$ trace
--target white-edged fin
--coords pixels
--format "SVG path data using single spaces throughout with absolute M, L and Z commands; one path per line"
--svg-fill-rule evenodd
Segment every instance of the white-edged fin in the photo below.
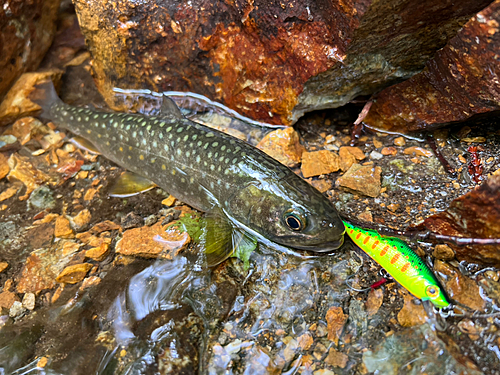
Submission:
M 152 189 L 158 185 L 149 180 L 132 172 L 126 171 L 117 179 L 115 183 L 109 191 L 109 196 L 123 198 L 133 196 L 138 194 Z
M 162 96 L 162 102 L 160 110 L 161 115 L 167 117 L 171 117 L 177 119 L 183 119 L 184 117 L 182 113 L 179 108 L 172 99 L 166 96 Z
M 87 151 L 94 154 L 100 154 L 100 153 L 94 145 L 90 142 L 84 138 L 79 136 L 75 136 L 70 139 L 70 142 L 74 144 L 75 146 L 79 148 Z

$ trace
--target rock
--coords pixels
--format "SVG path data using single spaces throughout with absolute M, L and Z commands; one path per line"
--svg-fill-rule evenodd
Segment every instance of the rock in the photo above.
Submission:
M 10 170 L 8 163 L 8 159 L 5 153 L 0 153 L 0 180 L 7 176 Z
M 289 167 L 296 167 L 301 161 L 302 156 L 305 151 L 305 149 L 300 142 L 298 133 L 291 127 L 284 128 L 273 131 L 268 134 L 255 146 L 265 152 L 270 156 Z
M 420 325 L 426 322 L 427 318 L 427 314 L 424 309 L 422 304 L 415 304 L 415 297 L 413 296 L 406 290 L 401 288 L 399 291 L 403 296 L 404 300 L 404 304 L 402 309 L 398 313 L 397 317 L 399 324 L 403 327 L 408 327 Z
M 9 265 L 7 262 L 0 262 L 0 273 L 7 269 Z
M 16 119 L 33 115 L 40 110 L 39 106 L 31 101 L 28 97 L 36 84 L 51 78 L 56 83 L 59 81 L 62 75 L 62 71 L 45 71 L 47 72 L 33 73 L 25 73 L 19 78 L 9 91 L 0 104 L 0 126 L 3 126 L 15 121 Z M 2 94 L 0 93 L 0 98 Z
M 385 147 L 381 150 L 381 154 L 385 156 L 390 155 L 396 155 L 397 153 L 397 149 L 393 147 Z
M 441 244 L 435 246 L 435 248 L 433 252 L 433 257 L 437 259 L 444 260 L 451 260 L 455 258 L 455 254 L 453 250 L 447 245 Z
M 90 211 L 87 209 L 82 209 L 77 215 L 72 218 L 71 217 L 71 222 L 74 229 L 78 232 L 86 228 L 90 222 L 92 217 Z
M 27 202 L 29 206 L 41 210 L 50 210 L 55 207 L 56 203 L 52 190 L 47 186 L 44 185 L 37 188 L 31 193 L 30 197 Z
M 356 159 L 355 156 L 348 151 L 347 147 L 341 147 L 339 151 L 339 161 L 340 169 L 344 172 L 346 172 L 352 165 L 356 163 Z
M 44 173 L 35 167 L 30 161 L 27 157 L 18 156 L 17 154 L 12 154 L 9 159 L 8 162 L 10 169 L 8 176 L 9 180 L 18 180 L 22 182 L 26 187 L 26 194 L 18 199 L 23 200 L 28 198 L 33 190 L 34 190 L 44 183 L 50 180 L 49 176 Z
M 21 145 L 25 144 L 31 139 L 31 135 L 33 131 L 43 125 L 38 119 L 31 117 L 23 117 L 18 120 L 13 124 L 11 128 L 6 130 L 3 134 L 10 134 L 16 137 L 19 141 Z
M 309 350 L 309 349 L 313 343 L 313 339 L 311 335 L 309 333 L 305 333 L 297 338 L 298 346 L 303 350 Z
M 82 263 L 66 267 L 57 277 L 56 280 L 59 283 L 75 284 L 83 280 L 92 267 L 92 264 L 88 263 Z
M 64 216 L 60 216 L 55 220 L 55 225 L 54 236 L 58 238 L 74 238 L 74 233 L 70 226 L 70 221 L 66 218 Z
M 275 124 L 291 124 L 306 112 L 316 109 L 341 106 L 361 94 L 370 94 L 420 71 L 427 60 L 452 37 L 471 16 L 489 4 L 492 0 L 456 0 L 450 12 L 449 4 L 429 0 L 414 2 L 407 0 L 348 2 L 335 0 L 326 4 L 315 0 L 289 3 L 265 2 L 260 3 L 195 0 L 184 0 L 164 6 L 164 2 L 154 1 L 136 3 L 74 0 L 75 6 L 83 33 L 92 56 L 92 66 L 97 86 L 108 104 L 115 110 L 123 110 L 126 102 L 112 88 L 190 91 L 207 96 L 251 118 Z
M 380 287 L 376 289 L 371 289 L 368 295 L 367 299 L 365 303 L 365 306 L 368 316 L 372 316 L 376 314 L 381 306 L 382 305 L 384 294 L 383 296 L 383 291 Z
M 0 293 L 0 309 L 3 308 L 10 309 L 12 306 L 14 302 L 19 301 L 19 300 L 18 296 L 14 293 L 9 291 L 4 291 Z
M 103 242 L 100 246 L 91 248 L 85 252 L 85 257 L 92 259 L 96 261 L 102 261 L 106 258 L 109 253 L 109 243 Z
M 405 145 L 406 143 L 405 139 L 402 137 L 398 137 L 394 139 L 394 145 L 399 146 L 400 146 L 400 147 Z
M 92 287 L 97 285 L 101 282 L 101 278 L 100 278 L 96 276 L 89 276 L 83 280 L 80 290 L 84 290 Z
M 421 156 L 430 157 L 433 155 L 432 151 L 428 150 L 425 149 L 421 147 L 417 147 L 413 146 L 414 147 L 409 147 L 404 150 L 404 154 L 411 155 Z
M 384 155 L 374 150 L 370 154 L 370 159 L 374 160 L 378 160 L 382 159 Z
M 14 196 L 20 189 L 22 185 L 20 184 L 12 184 L 14 185 L 9 187 L 1 193 L 0 194 L 0 202 L 2 202 Z
M 142 217 L 133 212 L 131 212 L 121 218 L 121 224 L 124 229 L 128 229 L 140 226 L 144 223 Z
M 171 258 L 176 253 L 186 248 L 190 241 L 188 233 L 181 233 L 171 227 L 167 232 L 160 222 L 150 226 L 146 226 L 139 228 L 130 229 L 125 231 L 122 238 L 116 245 L 116 253 L 128 256 L 138 256 L 146 258 Z
M 342 307 L 338 307 L 332 306 L 334 307 L 330 307 L 326 314 L 325 318 L 327 322 L 328 336 L 328 340 L 333 341 L 337 346 L 345 324 L 348 318 L 348 315 L 344 314 Z
M 437 260 L 434 267 L 435 272 L 439 274 L 444 281 L 443 284 L 448 295 L 452 298 L 476 311 L 480 311 L 484 310 L 485 302 L 481 297 L 479 286 L 477 285 L 475 281 L 463 275 L 460 271 L 444 262 Z
M 454 200 L 446 210 L 425 219 L 424 224 L 427 229 L 434 233 L 451 236 L 478 238 L 500 238 L 500 173 L 489 177 L 483 184 L 466 194 Z M 449 245 L 454 251 L 459 261 L 465 260 L 469 262 L 490 265 L 500 266 L 500 249 L 498 245 L 478 245 L 456 246 L 449 242 Z
M 168 196 L 168 197 L 161 201 L 162 205 L 169 207 L 173 206 L 175 204 L 176 200 L 176 198 L 171 195 Z
M 21 302 L 17 301 L 15 301 L 10 308 L 9 312 L 9 316 L 12 318 L 15 318 L 21 316 L 26 310 L 23 306 Z
M 332 188 L 332 182 L 331 180 L 323 179 L 319 179 L 317 180 L 308 180 L 309 183 L 319 191 L 322 193 L 324 193 L 330 189 Z
M 30 238 L 30 245 L 32 249 L 39 249 L 50 246 L 52 242 L 54 235 L 54 225 L 49 222 L 47 223 L 37 223 L 33 228 L 28 230 L 27 234 L 27 238 Z
M 376 167 L 370 166 L 362 166 L 358 164 L 353 164 L 347 172 L 336 180 L 336 186 L 345 188 L 364 195 L 372 197 L 376 197 L 380 194 L 381 188 L 381 168 L 377 166 Z
M 16 286 L 17 293 L 36 293 L 46 289 L 53 289 L 56 285 L 55 279 L 73 257 L 75 253 L 68 252 L 68 248 L 63 247 L 67 240 L 60 240 L 57 245 L 50 248 L 39 249 L 32 252 L 27 259 L 23 267 L 20 278 Z M 73 248 L 74 252 L 78 248 Z
M 22 300 L 22 305 L 25 309 L 30 310 L 34 310 L 35 306 L 35 294 L 33 293 L 25 293 Z
M 427 62 L 423 71 L 406 81 L 388 88 L 378 94 L 367 116 L 363 121 L 368 127 L 403 133 L 433 129 L 454 122 L 463 121 L 475 115 L 486 113 L 493 114 L 500 109 L 500 91 L 498 81 L 500 74 L 500 67 L 497 62 L 500 45 L 500 32 L 498 26 L 500 22 L 500 2 L 494 1 L 489 6 L 472 18 L 444 48 L 438 51 L 434 57 Z
M 305 152 L 302 155 L 302 160 L 301 171 L 305 179 L 306 178 L 321 175 L 328 174 L 339 170 L 339 165 L 338 156 L 334 153 L 330 151 L 326 150 L 319 150 L 321 151 Z
M 0 83 L 0 101 L 18 77 L 25 71 L 36 70 L 50 46 L 56 30 L 56 22 L 60 0 L 35 0 L 28 3 L 24 2 L 12 2 L 4 3 L 3 10 L 0 16 L 2 47 L 2 55 L 0 59 L 0 75 L 2 79 Z
M 19 143 L 16 136 L 11 135 L 1 135 L 0 138 L 0 152 L 1 152 L 18 149 L 19 145 Z
M 325 359 L 324 361 L 328 364 L 335 367 L 345 368 L 349 359 L 347 355 L 338 351 L 333 348 L 330 348 L 328 355 Z

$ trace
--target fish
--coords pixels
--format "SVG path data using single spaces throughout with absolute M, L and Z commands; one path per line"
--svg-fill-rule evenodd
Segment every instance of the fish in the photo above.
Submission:
M 51 80 L 37 84 L 29 99 L 41 107 L 41 118 L 50 120 L 57 126 L 85 139 L 102 155 L 127 170 L 137 175 L 138 186 L 143 181 L 145 187 L 159 186 L 181 201 L 201 211 L 208 213 L 219 224 L 212 226 L 222 232 L 214 234 L 217 238 L 216 247 L 207 252 L 211 258 L 208 263 L 214 264 L 226 259 L 234 250 L 233 243 L 241 240 L 243 233 L 263 243 L 314 252 L 332 252 L 343 245 L 345 227 L 332 202 L 291 170 L 262 151 L 230 135 L 187 119 L 171 99 L 164 95 L 159 115 L 150 116 L 134 113 L 119 113 L 72 106 L 64 103 L 58 96 Z M 120 187 L 125 194 L 133 184 L 129 181 Z
M 429 301 L 438 308 L 448 308 L 450 304 L 443 289 L 433 273 L 417 254 L 401 239 L 394 237 L 384 237 L 374 230 L 360 228 L 344 220 L 347 234 L 355 244 L 359 247 L 380 265 L 399 283 L 412 294 L 416 297 L 424 301 Z

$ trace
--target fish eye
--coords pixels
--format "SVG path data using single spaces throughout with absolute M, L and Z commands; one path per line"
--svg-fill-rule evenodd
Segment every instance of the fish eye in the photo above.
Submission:
M 426 293 L 428 297 L 433 298 L 438 296 L 439 294 L 439 289 L 435 286 L 431 286 L 433 285 L 426 287 Z
M 288 228 L 294 231 L 299 231 L 305 228 L 306 224 L 306 220 L 304 215 L 303 214 L 303 213 L 296 209 L 289 209 L 284 213 L 283 218 L 284 221 Z

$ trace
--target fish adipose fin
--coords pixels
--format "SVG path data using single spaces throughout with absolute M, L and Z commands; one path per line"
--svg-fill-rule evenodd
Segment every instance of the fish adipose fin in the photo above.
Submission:
M 222 262 L 232 256 L 236 257 L 242 260 L 247 268 L 249 255 L 257 247 L 257 241 L 247 235 L 242 231 L 234 227 L 230 221 L 222 214 L 215 212 L 210 212 L 205 218 L 205 223 L 203 236 L 201 243 L 207 259 L 208 266 L 214 266 Z
M 51 108 L 54 104 L 58 104 L 62 103 L 61 99 L 58 96 L 53 83 L 50 79 L 37 84 L 34 86 L 34 90 L 29 94 L 29 99 L 34 103 L 40 106 L 42 110 L 41 117 L 45 119 L 50 119 L 53 117 L 51 113 Z
M 115 183 L 111 188 L 109 192 L 109 196 L 123 198 L 133 196 L 138 194 L 152 189 L 158 185 L 149 180 L 132 172 L 126 171 L 117 179 Z
M 89 141 L 84 138 L 80 136 L 76 136 L 72 138 L 69 141 L 79 148 L 94 154 L 100 154 L 99 150 Z

